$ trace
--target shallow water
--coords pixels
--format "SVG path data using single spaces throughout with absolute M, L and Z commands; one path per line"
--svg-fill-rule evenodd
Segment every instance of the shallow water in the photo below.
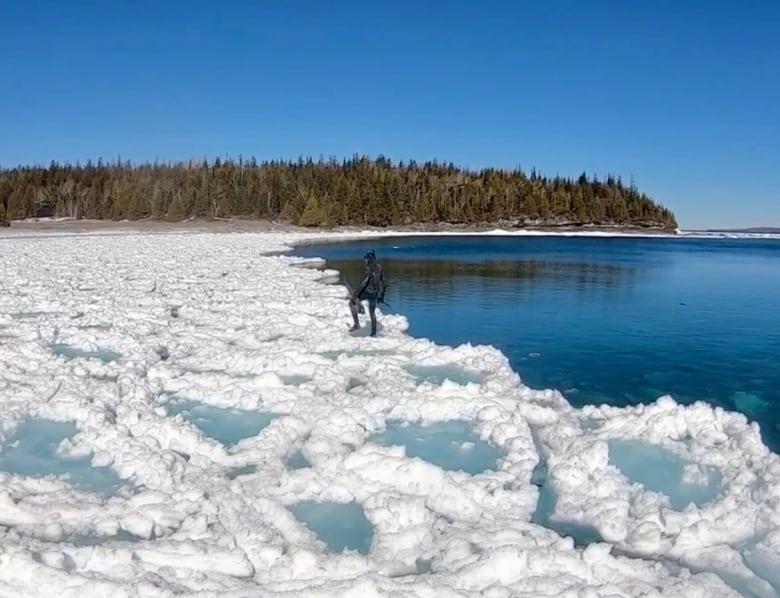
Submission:
M 433 366 L 415 365 L 409 366 L 406 370 L 416 379 L 420 382 L 426 382 L 436 385 L 440 385 L 446 380 L 462 385 L 466 385 L 470 383 L 478 383 L 484 379 L 484 376 L 478 372 L 474 372 L 466 370 L 456 364 L 438 365 Z
M 459 419 L 427 425 L 397 421 L 389 422 L 384 430 L 369 437 L 369 441 L 386 446 L 398 445 L 405 446 L 407 457 L 417 457 L 448 470 L 462 471 L 474 475 L 489 469 L 495 469 L 497 461 L 502 454 L 500 449 L 488 442 L 483 441 L 474 431 L 471 423 Z
M 362 272 L 361 257 L 368 247 L 374 248 L 386 271 L 389 287 L 383 312 L 403 313 L 410 321 L 409 333 L 445 344 L 492 344 L 503 351 L 526 384 L 534 388 L 557 388 L 575 405 L 606 403 L 619 406 L 652 401 L 666 393 L 683 403 L 704 400 L 731 410 L 739 410 L 760 424 L 765 442 L 776 451 L 780 448 L 780 373 L 775 357 L 780 353 L 780 239 L 758 239 L 499 237 L 406 237 L 297 247 L 296 255 L 325 257 L 328 268 L 336 268 L 354 283 Z
M 68 359 L 85 358 L 97 359 L 106 363 L 115 361 L 121 357 L 121 355 L 113 351 L 106 349 L 100 349 L 93 351 L 89 351 L 80 349 L 64 343 L 53 344 L 51 349 L 54 354 Z
M 285 463 L 289 469 L 293 470 L 298 469 L 304 469 L 312 466 L 299 450 L 295 450 L 289 455 L 285 461 Z
M 318 538 L 326 544 L 329 550 L 336 552 L 341 552 L 345 550 L 354 550 L 362 554 L 367 554 L 370 548 L 373 537 L 373 527 L 367 519 L 361 506 L 355 502 L 347 503 L 335 503 L 308 501 L 302 501 L 288 507 L 294 516 L 316 534 Z
M 716 497 L 721 485 L 722 475 L 715 469 L 698 466 L 695 481 L 688 481 L 684 476 L 685 466 L 692 466 L 678 456 L 663 447 L 627 439 L 609 441 L 609 459 L 626 477 L 641 484 L 648 490 L 662 493 L 669 497 L 671 507 L 681 511 L 690 503 L 700 506 Z
M 73 422 L 59 422 L 43 419 L 29 419 L 21 422 L 11 436 L 7 438 L 0 454 L 0 470 L 25 476 L 38 477 L 51 475 L 60 476 L 79 488 L 107 496 L 113 495 L 122 483 L 111 467 L 95 467 L 91 466 L 89 457 L 66 458 L 57 454 L 57 448 L 62 441 L 73 436 L 78 430 Z
M 231 446 L 246 438 L 255 436 L 271 423 L 274 414 L 263 411 L 255 411 L 221 408 L 208 405 L 195 401 L 184 400 L 168 404 L 167 409 L 170 416 L 179 414 L 199 429 L 206 435 L 216 440 L 227 447 Z

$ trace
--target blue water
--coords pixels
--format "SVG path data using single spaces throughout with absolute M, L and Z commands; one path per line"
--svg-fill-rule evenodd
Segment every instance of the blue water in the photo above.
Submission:
M 764 441 L 777 452 L 780 446 L 780 306 L 780 240 L 753 239 L 508 237 L 408 237 L 296 247 L 295 255 L 325 257 L 328 268 L 337 268 L 355 284 L 362 272 L 361 257 L 368 247 L 376 249 L 390 284 L 383 311 L 405 314 L 410 321 L 410 334 L 453 346 L 467 342 L 493 345 L 504 352 L 525 383 L 535 388 L 557 388 L 576 406 L 605 403 L 619 406 L 652 401 L 666 393 L 683 403 L 701 400 L 743 413 L 760 424 Z
M 331 551 L 340 552 L 346 550 L 354 550 L 362 554 L 368 554 L 373 538 L 373 527 L 367 519 L 361 506 L 355 502 L 347 503 L 337 503 L 306 501 L 302 501 L 288 507 L 294 516 L 316 534 L 318 538 L 324 542 Z
M 495 469 L 497 461 L 502 455 L 499 448 L 483 440 L 474 432 L 471 422 L 457 420 L 453 420 L 427 425 L 396 421 L 388 422 L 386 429 L 369 437 L 369 441 L 386 446 L 404 446 L 408 457 L 417 457 L 448 470 L 462 471 L 474 475 L 489 469 Z
M 208 405 L 199 402 L 187 400 L 169 403 L 166 408 L 170 415 L 180 414 L 188 421 L 198 428 L 206 435 L 228 447 L 237 443 L 242 439 L 255 436 L 270 424 L 274 416 L 268 412 L 221 408 Z
M 34 477 L 39 477 L 51 475 L 60 476 L 77 487 L 105 496 L 113 495 L 122 483 L 111 467 L 92 467 L 89 457 L 66 458 L 57 455 L 56 451 L 59 444 L 76 433 L 77 429 L 73 422 L 59 422 L 43 419 L 29 419 L 21 422 L 12 435 L 8 437 L 0 455 L 0 470 L 15 474 Z

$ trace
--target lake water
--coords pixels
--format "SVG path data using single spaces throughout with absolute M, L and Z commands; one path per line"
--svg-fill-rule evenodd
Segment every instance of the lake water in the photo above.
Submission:
M 764 440 L 775 452 L 780 449 L 780 242 L 775 239 L 426 236 L 298 246 L 295 255 L 326 258 L 328 267 L 338 269 L 355 285 L 362 273 L 362 256 L 369 247 L 375 249 L 390 283 L 384 311 L 404 314 L 410 321 L 410 334 L 444 344 L 492 344 L 503 351 L 526 384 L 535 388 L 557 388 L 575 405 L 606 403 L 619 406 L 651 401 L 666 393 L 685 404 L 699 399 L 737 411 L 760 423 Z

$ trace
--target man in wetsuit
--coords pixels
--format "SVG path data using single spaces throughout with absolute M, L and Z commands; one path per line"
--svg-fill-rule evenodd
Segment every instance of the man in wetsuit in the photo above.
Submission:
M 356 330 L 360 328 L 358 316 L 358 309 L 362 300 L 367 300 L 369 305 L 369 312 L 371 323 L 371 337 L 376 336 L 376 320 L 375 311 L 377 302 L 383 303 L 386 289 L 383 270 L 381 266 L 376 260 L 376 256 L 374 250 L 369 250 L 364 257 L 365 266 L 364 275 L 359 286 L 352 292 L 349 304 L 354 323 L 350 330 Z
M 8 217 L 8 206 L 9 202 L 8 198 L 3 198 L 0 207 L 0 226 L 10 226 L 10 221 Z

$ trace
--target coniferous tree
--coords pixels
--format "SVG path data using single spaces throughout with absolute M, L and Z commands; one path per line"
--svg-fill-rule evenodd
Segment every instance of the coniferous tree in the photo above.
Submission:
M 192 160 L 184 163 L 131 165 L 121 160 L 74 165 L 52 163 L 47 167 L 23 167 L 0 169 L 0 221 L 45 215 L 103 219 L 166 219 L 244 217 L 279 219 L 307 226 L 357 225 L 392 226 L 416 223 L 430 224 L 443 222 L 457 224 L 499 223 L 510 225 L 612 224 L 676 228 L 674 214 L 639 191 L 632 180 L 629 187 L 611 173 L 603 180 L 582 173 L 575 179 L 546 177 L 533 168 L 529 176 L 519 167 L 513 170 L 484 169 L 478 172 L 458 168 L 451 163 L 409 161 L 395 164 L 382 155 L 374 160 L 358 155 L 348 159 L 277 161 L 258 162 L 255 158 L 243 159 Z

